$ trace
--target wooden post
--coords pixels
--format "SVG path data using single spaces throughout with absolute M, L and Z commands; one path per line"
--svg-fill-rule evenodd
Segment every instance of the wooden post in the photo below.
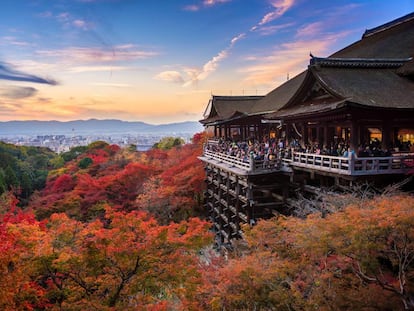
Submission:
M 358 141 L 358 136 L 359 138 L 358 131 L 359 129 L 356 120 L 352 120 L 351 124 L 350 143 L 350 148 L 356 152 L 358 147 L 359 142 Z
M 285 134 L 286 132 L 285 140 L 286 144 L 285 148 L 288 148 L 290 143 L 290 124 L 286 122 L 285 125 L 286 123 L 285 128 Z
M 252 172 L 255 170 L 255 162 L 253 156 L 254 155 L 250 155 L 249 161 L 249 165 L 250 167 L 249 171 Z
M 383 122 L 381 132 L 382 130 L 382 135 L 381 148 L 384 150 L 388 149 L 390 146 L 391 140 L 392 130 L 387 121 L 384 120 Z
M 308 123 L 304 122 L 302 124 L 302 137 L 303 145 L 306 149 L 306 145 L 308 144 L 308 131 L 307 124 Z

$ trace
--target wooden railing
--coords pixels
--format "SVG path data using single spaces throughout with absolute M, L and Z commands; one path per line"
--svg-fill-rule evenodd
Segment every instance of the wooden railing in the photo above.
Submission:
M 237 157 L 228 155 L 224 153 L 207 150 L 204 150 L 204 156 L 208 158 L 213 159 L 219 162 L 220 163 L 225 163 L 231 166 L 232 167 L 236 167 L 245 170 L 250 171 L 251 169 L 251 164 L 250 162 L 246 162 L 241 159 Z
M 292 157 L 282 159 L 279 161 L 272 161 L 256 160 L 249 156 L 248 161 L 244 161 L 238 157 L 228 155 L 222 152 L 212 151 L 205 147 L 204 152 L 205 157 L 227 165 L 231 168 L 237 168 L 246 171 L 246 173 L 260 173 L 273 171 L 291 167 L 302 168 L 311 170 L 328 172 L 343 175 L 358 176 L 367 175 L 390 174 L 403 174 L 414 168 L 414 153 L 387 157 L 369 157 L 365 158 L 349 157 L 344 157 L 321 155 L 307 153 L 293 152 Z
M 410 154 L 385 157 L 368 157 L 364 158 L 350 157 L 340 157 L 294 152 L 292 158 L 291 165 L 293 166 L 346 175 L 358 176 L 363 175 L 392 174 L 403 174 L 408 172 L 414 163 L 414 154 Z

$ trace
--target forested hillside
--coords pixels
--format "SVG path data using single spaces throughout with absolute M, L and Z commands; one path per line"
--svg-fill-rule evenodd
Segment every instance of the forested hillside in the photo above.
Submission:
M 337 197 L 339 211 L 332 213 L 314 213 L 303 219 L 281 216 L 244 228 L 245 240 L 235 242 L 233 251 L 221 254 L 212 249 L 213 236 L 210 230 L 211 224 L 203 220 L 202 199 L 204 172 L 202 164 L 196 157 L 201 153 L 203 134 L 195 135 L 193 144 L 181 145 L 173 140 L 163 142 L 146 153 L 99 142 L 59 155 L 50 154 L 43 168 L 49 172 L 43 187 L 38 187 L 25 205 L 21 204 L 17 184 L 4 190 L 0 197 L 0 309 L 5 310 L 403 310 L 414 309 L 414 198 L 407 194 L 361 199 L 345 195 Z M 13 159 L 22 166 L 29 158 Z
M 1 194 L 7 191 L 11 191 L 18 195 L 21 203 L 25 204 L 33 191 L 42 189 L 45 185 L 45 182 L 48 174 L 48 170 L 55 165 L 56 154 L 47 148 L 22 146 L 17 146 L 0 142 L 0 194 Z

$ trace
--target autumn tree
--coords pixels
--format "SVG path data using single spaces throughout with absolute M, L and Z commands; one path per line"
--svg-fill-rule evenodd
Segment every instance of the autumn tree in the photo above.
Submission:
M 220 310 L 223 306 L 227 309 L 327 310 L 390 310 L 400 309 L 413 310 L 414 284 L 414 239 L 412 227 L 414 223 L 414 199 L 409 196 L 397 196 L 393 197 L 381 197 L 362 204 L 353 205 L 330 215 L 313 214 L 304 219 L 292 217 L 281 217 L 266 221 L 261 221 L 254 228 L 244 227 L 246 244 L 236 252 L 238 255 L 219 266 L 209 266 L 205 268 L 204 285 L 199 293 L 205 309 Z
M 32 213 L 24 211 L 17 206 L 18 201 L 12 192 L 7 192 L 0 195 L 0 304 L 0 309 L 8 311 L 17 310 L 42 310 L 48 306 L 48 300 L 45 296 L 45 290 L 33 280 L 33 260 L 42 250 L 38 242 L 45 237 L 45 233 L 39 224 L 35 219 Z
M 52 214 L 47 226 L 47 234 L 42 240 L 44 251 L 33 259 L 33 266 L 38 270 L 32 277 L 36 276 L 36 284 L 42 284 L 50 303 L 54 304 L 63 309 L 89 310 L 93 309 L 106 310 L 136 310 L 150 306 L 165 305 L 180 309 L 187 305 L 195 304 L 193 298 L 195 290 L 200 281 L 200 273 L 197 268 L 197 253 L 200 248 L 211 242 L 211 236 L 208 232 L 208 224 L 196 219 L 167 226 L 160 226 L 148 215 L 136 212 L 128 214 L 114 211 L 107 205 L 104 219 L 85 224 L 69 218 L 63 214 Z
M 167 224 L 171 221 L 179 221 L 194 216 L 202 216 L 204 212 L 202 209 L 202 192 L 205 186 L 204 183 L 205 174 L 202 162 L 197 158 L 201 153 L 201 147 L 195 144 L 189 144 L 182 147 L 169 150 L 164 159 L 164 169 L 157 174 L 150 177 L 144 184 L 144 189 L 137 199 L 137 207 L 147 211 L 156 217 L 160 223 Z

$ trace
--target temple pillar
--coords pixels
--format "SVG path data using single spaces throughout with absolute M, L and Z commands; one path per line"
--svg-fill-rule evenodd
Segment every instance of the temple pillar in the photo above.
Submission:
M 351 121 L 350 146 L 352 150 L 357 151 L 359 143 L 358 139 L 359 135 L 359 129 L 356 120 L 353 120 Z
M 324 123 L 323 130 L 323 145 L 322 147 L 326 146 L 327 148 L 328 144 L 328 127 L 327 123 Z
M 288 147 L 290 143 L 290 123 L 287 123 L 286 121 L 285 126 L 285 140 L 286 146 L 284 147 Z
M 304 147 L 306 148 L 306 144 L 307 146 L 309 142 L 308 139 L 308 129 L 307 124 L 305 121 L 302 125 L 302 138 Z
M 382 126 L 382 136 L 381 147 L 384 151 L 385 150 L 389 148 L 392 141 L 391 134 L 392 136 L 392 130 L 389 124 L 384 119 Z
M 261 124 L 257 125 L 258 131 L 258 137 L 259 135 L 258 139 L 260 142 L 263 141 L 263 129 L 261 125 L 259 125 Z
M 321 134 L 322 128 L 319 126 L 317 126 L 316 129 L 316 140 L 318 143 L 320 148 L 323 146 L 321 146 L 322 144 L 322 138 L 321 140 L 322 132 Z

